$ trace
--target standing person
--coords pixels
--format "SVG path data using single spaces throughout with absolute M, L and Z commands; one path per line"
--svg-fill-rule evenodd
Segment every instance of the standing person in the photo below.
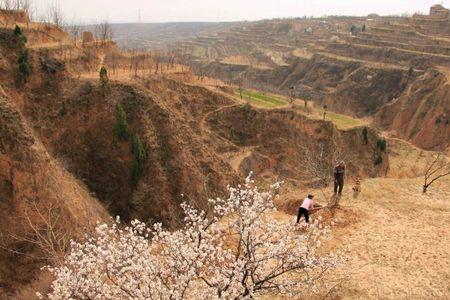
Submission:
M 346 166 L 344 161 L 342 161 L 335 167 L 334 172 L 334 191 L 335 195 L 337 193 L 341 194 L 343 189 L 344 184 L 344 180 L 345 176 Z
M 302 204 L 300 208 L 299 209 L 297 219 L 297 225 L 300 221 L 302 214 L 305 218 L 306 223 L 309 223 L 309 211 L 314 208 L 314 204 L 313 200 L 314 196 L 310 194 L 308 194 L 307 198 L 304 199 Z

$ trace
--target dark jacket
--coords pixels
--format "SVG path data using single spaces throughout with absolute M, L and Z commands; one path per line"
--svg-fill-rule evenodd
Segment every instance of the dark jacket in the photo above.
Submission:
M 345 176 L 345 166 L 343 166 L 337 165 L 334 170 L 334 176 L 335 180 L 343 180 Z

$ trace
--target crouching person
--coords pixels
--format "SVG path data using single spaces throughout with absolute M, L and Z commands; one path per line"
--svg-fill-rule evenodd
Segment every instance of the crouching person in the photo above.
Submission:
M 308 194 L 307 198 L 304 199 L 302 204 L 300 208 L 299 209 L 297 219 L 297 224 L 299 223 L 302 216 L 303 215 L 305 219 L 306 223 L 309 223 L 309 211 L 313 209 L 314 208 L 314 204 L 313 200 L 314 196 L 310 194 Z

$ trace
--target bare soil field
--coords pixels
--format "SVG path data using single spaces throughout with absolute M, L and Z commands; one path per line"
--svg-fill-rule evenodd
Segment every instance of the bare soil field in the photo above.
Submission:
M 392 141 L 390 150 L 392 154 L 390 158 L 391 169 L 387 178 L 363 179 L 362 184 L 362 192 L 355 196 L 352 190 L 352 181 L 348 180 L 335 218 L 336 224 L 333 230 L 333 238 L 326 246 L 335 251 L 340 251 L 348 256 L 350 262 L 345 269 L 349 277 L 342 284 L 342 289 L 335 295 L 340 299 L 447 299 L 450 295 L 450 239 L 448 233 L 450 222 L 450 179 L 439 182 L 426 194 L 422 194 L 423 179 L 419 176 L 425 167 L 423 163 L 425 157 L 429 157 L 432 153 L 422 151 L 403 141 Z M 287 187 L 286 194 L 279 199 L 278 205 L 291 213 L 280 217 L 295 222 L 295 211 L 305 194 L 312 192 L 302 188 L 298 189 Z M 329 197 L 332 193 L 331 188 L 323 195 L 321 191 L 313 191 L 319 203 L 326 203 L 324 196 Z M 320 211 L 313 215 L 313 220 L 324 213 Z M 405 178 L 406 173 L 411 178 Z

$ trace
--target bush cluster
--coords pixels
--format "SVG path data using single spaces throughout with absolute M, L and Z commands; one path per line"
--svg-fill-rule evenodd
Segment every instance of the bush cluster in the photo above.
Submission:
M 252 109 L 250 104 L 248 103 L 245 104 L 241 106 L 241 107 L 244 113 L 246 119 L 250 119 L 252 116 Z
M 366 127 L 365 126 L 362 130 L 362 136 L 364 144 L 367 145 L 368 143 L 368 128 Z
M 17 25 L 16 25 L 14 30 L 14 34 L 20 41 L 23 45 L 27 43 L 27 39 L 25 35 L 23 34 L 23 30 Z
M 377 140 L 377 147 L 380 151 L 385 152 L 387 148 L 387 142 L 385 138 L 384 138 Z
M 138 182 L 144 171 L 144 168 L 147 157 L 147 154 L 144 146 L 139 136 L 134 134 L 131 142 L 132 162 L 132 169 L 131 180 L 133 188 L 136 188 Z M 116 107 L 116 116 L 115 133 L 117 137 L 121 140 L 127 140 L 131 135 L 127 119 L 127 115 L 124 109 L 119 102 Z
M 27 44 L 27 39 L 22 30 L 19 26 L 16 25 L 13 32 L 14 36 L 20 41 L 21 48 L 20 46 L 20 53 L 19 53 L 17 62 L 18 64 L 18 68 L 20 79 L 22 83 L 26 82 L 32 71 L 32 66 L 30 60 L 30 56 L 28 51 L 25 47 L 26 42 Z
M 380 154 L 376 154 L 374 158 L 374 165 L 376 166 L 382 164 L 383 160 L 383 158 Z
M 118 138 L 122 140 L 124 140 L 128 139 L 129 135 L 129 128 L 127 120 L 127 116 L 125 111 L 120 103 L 116 105 L 116 119 L 115 132 Z
M 20 76 L 23 82 L 24 81 L 25 82 L 31 74 L 32 70 L 32 67 L 30 61 L 29 54 L 28 50 L 24 49 L 20 54 L 18 59 L 19 71 Z
M 144 168 L 145 162 L 147 158 L 147 154 L 145 149 L 139 137 L 137 135 L 133 137 L 132 144 L 133 165 L 132 168 L 132 183 L 133 187 L 136 187 L 139 180 L 144 171 Z
M 109 81 L 108 75 L 107 73 L 107 69 L 103 66 L 102 66 L 99 72 L 99 77 L 100 85 L 102 89 L 103 93 L 105 93 L 107 89 Z

